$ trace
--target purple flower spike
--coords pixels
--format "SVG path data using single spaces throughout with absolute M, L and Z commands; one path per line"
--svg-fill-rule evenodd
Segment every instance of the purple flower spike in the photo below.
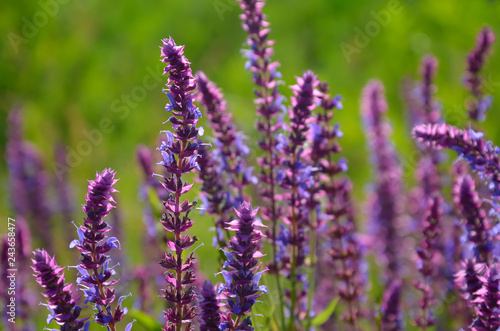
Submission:
M 7 166 L 9 173 L 9 181 L 11 193 L 13 209 L 17 217 L 25 219 L 30 226 L 31 230 L 42 228 L 45 230 L 41 231 L 32 232 L 40 237 L 43 244 L 47 249 L 52 250 L 53 243 L 52 236 L 51 211 L 48 203 L 46 194 L 48 182 L 43 159 L 41 154 L 35 146 L 31 144 L 23 138 L 22 125 L 22 112 L 18 109 L 14 109 L 9 113 L 8 120 L 6 155 Z
M 249 151 L 248 147 L 243 143 L 244 137 L 242 132 L 237 131 L 232 119 L 231 114 L 226 111 L 226 104 L 220 91 L 215 84 L 208 79 L 203 72 L 198 72 L 196 76 L 198 84 L 201 101 L 206 110 L 207 117 L 210 122 L 210 126 L 216 139 L 216 144 L 220 151 L 220 157 L 222 160 L 222 168 L 229 176 L 229 186 L 233 191 L 234 201 L 232 204 L 236 206 L 244 200 L 243 191 L 246 186 L 253 181 L 253 177 L 247 169 L 245 158 Z
M 470 258 L 462 262 L 462 270 L 456 273 L 455 278 L 455 283 L 458 288 L 461 292 L 462 297 L 463 297 L 471 307 L 474 303 L 479 296 L 479 291 L 483 285 L 480 278 L 484 271 L 486 265 L 483 263 L 476 263 L 476 259 Z
M 384 294 L 381 307 L 382 319 L 382 330 L 387 331 L 396 331 L 403 330 L 402 316 L 400 304 L 401 300 L 401 292 L 402 282 L 399 280 L 394 280 L 386 290 Z
M 477 192 L 476 192 L 474 179 L 470 175 L 465 175 L 457 178 L 453 187 L 453 199 L 455 204 L 461 212 L 461 217 L 465 219 L 465 223 L 468 235 L 468 240 L 475 245 L 476 260 L 480 263 L 485 263 L 489 264 L 492 260 L 491 253 L 493 249 L 493 245 L 490 238 L 491 221 L 486 211 L 481 207 L 482 203 Z
M 89 318 L 79 319 L 81 308 L 77 304 L 78 298 L 73 297 L 71 289 L 72 284 L 64 284 L 64 268 L 57 265 L 55 257 L 51 257 L 46 251 L 37 249 L 33 252 L 35 257 L 31 260 L 33 264 L 32 268 L 35 273 L 36 280 L 45 291 L 43 295 L 47 300 L 46 305 L 50 312 L 47 322 L 48 324 L 55 320 L 57 324 L 61 326 L 61 330 L 70 331 L 76 331 L 84 329 L 85 321 Z
M 161 222 L 165 230 L 173 234 L 173 240 L 169 239 L 167 245 L 170 252 L 165 253 L 165 259 L 160 262 L 161 266 L 168 270 L 164 275 L 167 283 L 164 293 L 164 297 L 172 306 L 165 313 L 166 324 L 164 330 L 168 331 L 193 330 L 192 320 L 195 316 L 195 311 L 191 304 L 195 297 L 195 291 L 192 285 L 195 279 L 193 266 L 195 262 L 193 254 L 183 259 L 183 252 L 188 249 L 196 242 L 197 238 L 189 236 L 186 232 L 190 229 L 194 222 L 189 216 L 190 212 L 194 209 L 196 202 L 182 201 L 182 196 L 190 191 L 194 184 L 190 184 L 181 177 L 199 168 L 198 160 L 200 156 L 199 149 L 198 136 L 202 134 L 202 128 L 196 127 L 201 114 L 199 110 L 193 103 L 195 99 L 196 82 L 192 74 L 189 61 L 183 54 L 184 46 L 177 46 L 172 38 L 162 40 L 161 52 L 162 62 L 167 63 L 164 73 L 169 75 L 166 92 L 169 102 L 167 109 L 172 114 L 168 121 L 172 125 L 173 131 L 167 131 L 167 141 L 163 141 L 159 149 L 164 160 L 158 163 L 165 167 L 165 173 L 161 184 L 168 193 L 168 197 L 163 202 L 165 210 L 162 216 Z
M 490 267 L 486 267 L 485 270 L 484 276 L 480 278 L 483 283 L 483 287 L 476 293 L 480 295 L 475 301 L 476 305 L 475 309 L 478 317 L 471 326 L 471 330 L 475 331 L 498 330 L 500 327 L 500 314 L 498 313 L 500 308 L 499 301 L 500 303 L 500 277 L 498 269 L 498 265 L 495 264 Z
M 382 254 L 385 258 L 386 280 L 388 284 L 395 279 L 399 279 L 400 259 L 400 240 L 402 204 L 402 173 L 395 150 L 390 140 L 391 128 L 386 118 L 387 106 L 385 98 L 383 85 L 378 81 L 371 81 L 364 87 L 361 108 L 366 130 L 366 134 L 376 172 L 376 180 L 374 192 L 369 209 L 370 211 L 371 223 L 375 229 L 375 236 L 380 239 Z
M 278 71 L 279 63 L 272 60 L 274 41 L 268 39 L 270 31 L 268 23 L 262 10 L 265 4 L 263 0 L 238 0 L 243 12 L 240 16 L 243 28 L 248 33 L 247 42 L 248 49 L 243 51 L 248 60 L 246 66 L 252 73 L 253 82 L 257 87 L 254 91 L 256 97 L 255 101 L 258 117 L 256 127 L 262 136 L 258 143 L 260 148 L 265 153 L 257 160 L 261 170 L 259 178 L 259 194 L 266 203 L 261 209 L 261 217 L 272 224 L 269 235 L 273 248 L 273 261 L 277 260 L 277 249 L 276 245 L 278 221 L 282 212 L 278 203 L 277 190 L 277 172 L 281 164 L 281 155 L 276 152 L 279 143 L 277 136 L 282 127 L 282 115 L 286 109 L 282 103 L 284 99 L 278 89 L 278 81 L 282 74 Z M 278 269 L 275 264 L 272 269 Z M 271 272 L 278 272 L 277 270 Z
M 471 129 L 467 130 L 461 130 L 453 126 L 445 124 L 436 124 L 432 125 L 419 125 L 413 128 L 412 133 L 414 138 L 436 149 L 447 148 L 454 150 L 463 158 L 468 162 L 472 170 L 477 172 L 481 177 L 487 183 L 493 197 L 498 200 L 500 197 L 500 166 L 499 157 L 500 149 L 482 138 L 483 134 L 475 132 Z M 496 204 L 497 211 L 500 209 Z
M 361 271 L 362 259 L 361 246 L 356 236 L 356 227 L 354 221 L 354 210 L 351 197 L 352 185 L 348 178 L 341 175 L 346 171 L 345 159 L 341 158 L 334 162 L 336 154 L 342 152 L 338 141 L 342 135 L 338 125 L 332 125 L 331 121 L 333 117 L 335 109 L 339 109 L 338 96 L 331 98 L 328 94 L 328 84 L 324 82 L 319 85 L 322 111 L 315 114 L 309 135 L 309 142 L 311 146 L 304 158 L 310 158 L 313 167 L 317 168 L 314 185 L 309 187 L 308 211 L 316 211 L 316 225 L 310 215 L 311 231 L 317 234 L 319 243 L 317 256 L 328 256 L 317 263 L 318 279 L 321 279 L 314 293 L 314 302 L 323 301 L 322 310 L 330 301 L 330 291 L 324 291 L 330 287 L 337 289 L 340 298 L 348 305 L 342 319 L 351 324 L 354 330 L 358 329 L 358 319 L 364 314 L 361 310 L 362 296 L 365 286 Z M 325 199 L 324 211 L 320 211 L 321 203 Z M 336 271 L 332 278 L 331 269 Z M 320 231 L 326 227 L 327 231 Z M 314 252 L 315 246 L 310 248 Z M 324 297 L 326 300 L 317 300 Z
M 236 131 L 236 127 L 232 120 L 231 114 L 226 111 L 226 103 L 221 92 L 214 83 L 209 80 L 203 72 L 198 72 L 196 76 L 199 92 L 199 99 L 206 110 L 206 114 L 215 139 L 215 146 L 209 150 L 208 146 L 200 146 L 202 158 L 200 162 L 203 198 L 208 201 L 207 211 L 218 218 L 215 222 L 218 232 L 222 233 L 225 228 L 225 223 L 233 218 L 232 207 L 236 207 L 244 200 L 244 188 L 251 183 L 255 183 L 257 179 L 251 172 L 252 168 L 247 167 L 245 158 L 249 151 L 248 147 L 243 142 L 244 138 L 243 133 Z M 215 235 L 220 247 L 224 249 L 224 236 Z
M 258 271 L 260 267 L 257 260 L 264 255 L 258 250 L 259 242 L 264 236 L 260 228 L 266 227 L 256 217 L 258 209 L 252 209 L 251 203 L 243 202 L 235 212 L 238 219 L 234 220 L 228 224 L 228 230 L 235 231 L 235 235 L 231 240 L 229 244 L 230 252 L 225 252 L 227 260 L 224 266 L 226 269 L 221 272 L 224 277 L 226 284 L 221 285 L 218 290 L 221 293 L 227 298 L 227 303 L 228 309 L 222 316 L 221 330 L 255 330 L 251 325 L 251 321 L 249 315 L 255 302 L 263 293 L 267 293 L 267 288 L 263 285 L 258 285 L 264 271 Z M 234 315 L 235 319 L 231 316 Z
M 419 259 L 418 266 L 419 271 L 422 276 L 422 281 L 415 281 L 414 285 L 422 294 L 420 301 L 421 314 L 414 317 L 414 323 L 421 328 L 426 328 L 435 324 L 437 320 L 433 315 L 431 310 L 434 298 L 434 294 L 431 285 L 436 272 L 441 267 L 435 262 L 440 252 L 437 244 L 440 233 L 440 223 L 443 217 L 443 199 L 438 196 L 428 201 L 427 214 L 425 218 L 423 229 L 423 238 L 420 247 L 417 248 L 417 254 Z
M 217 298 L 216 293 L 216 287 L 214 287 L 210 281 L 206 280 L 201 290 L 200 295 L 198 306 L 200 307 L 199 322 L 200 320 L 200 331 L 219 331 L 219 326 L 221 321 L 220 310 L 220 304 Z
M 423 123 L 428 123 L 432 124 L 437 123 L 440 119 L 441 115 L 439 106 L 435 100 L 433 96 L 435 92 L 436 88 L 434 82 L 438 64 L 437 59 L 431 55 L 427 55 L 422 59 L 421 72 L 422 79 L 421 88 L 421 95 L 423 111 Z
M 95 320 L 98 324 L 105 325 L 112 331 L 116 330 L 116 325 L 123 317 L 127 310 L 121 308 L 121 297 L 113 312 L 111 305 L 115 298 L 113 285 L 119 282 L 110 278 L 116 273 L 110 265 L 110 258 L 107 254 L 111 249 L 119 247 L 119 241 L 114 237 L 108 237 L 107 234 L 111 229 L 104 219 L 114 207 L 115 202 L 112 195 L 116 191 L 112 186 L 117 182 L 114 170 L 106 169 L 101 173 L 96 173 L 96 180 L 89 180 L 88 192 L 85 198 L 86 202 L 82 209 L 87 215 L 84 219 L 84 224 L 78 228 L 79 239 L 75 239 L 70 243 L 70 248 L 76 247 L 81 252 L 81 259 L 77 267 L 79 274 L 78 283 L 85 295 L 86 302 L 92 302 L 96 308 Z
M 320 83 L 313 71 L 306 71 L 302 76 L 296 78 L 297 84 L 290 87 L 293 94 L 291 101 L 292 107 L 288 110 L 290 121 L 285 145 L 280 150 L 283 155 L 283 177 L 279 184 L 283 190 L 283 197 L 287 202 L 288 207 L 284 215 L 286 222 L 290 227 L 291 262 L 289 276 L 291 280 L 291 293 L 290 297 L 291 319 L 297 318 L 298 312 L 294 309 L 303 307 L 300 303 L 306 297 L 298 290 L 297 283 L 304 282 L 305 278 L 301 270 L 305 261 L 307 237 L 306 232 L 309 227 L 309 222 L 307 208 L 307 201 L 310 196 L 309 189 L 313 184 L 314 180 L 311 166 L 302 155 L 304 152 L 310 123 L 313 119 L 312 112 L 321 101 L 321 92 L 317 89 Z
M 469 117 L 473 120 L 481 122 L 485 120 L 487 111 L 491 106 L 491 96 L 484 95 L 483 90 L 483 79 L 479 74 L 484 66 L 487 57 L 491 51 L 492 45 L 496 38 L 492 30 L 487 25 L 478 34 L 475 48 L 472 50 L 467 59 L 467 71 L 465 77 L 465 84 L 472 94 L 472 100 L 469 100 L 466 105 L 468 110 Z

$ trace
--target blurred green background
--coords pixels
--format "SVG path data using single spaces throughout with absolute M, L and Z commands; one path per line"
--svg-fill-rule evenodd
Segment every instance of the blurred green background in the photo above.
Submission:
M 133 265 L 144 260 L 140 247 L 143 233 L 142 206 L 136 195 L 142 176 L 136 164 L 134 152 L 137 144 L 142 143 L 153 148 L 168 116 L 163 107 L 167 100 L 161 89 L 166 80 L 159 61 L 161 38 L 172 36 L 177 44 L 186 44 L 185 54 L 191 62 L 193 71 L 202 70 L 222 88 L 236 122 L 246 132 L 254 156 L 258 153 L 251 76 L 244 68 L 241 52 L 245 38 L 239 19 L 240 9 L 233 0 L 179 1 L 138 1 L 105 2 L 94 0 L 35 1 L 17 0 L 3 4 L 0 25 L 2 37 L 0 55 L 0 131 L 5 133 L 7 113 L 16 105 L 24 109 L 25 137 L 36 144 L 45 156 L 48 175 L 55 177 L 53 146 L 62 141 L 74 152 L 82 141 L 89 141 L 85 133 L 99 128 L 102 118 L 112 124 L 99 143 L 93 144 L 90 154 L 76 161 L 69 174 L 74 190 L 74 203 L 78 206 L 84 202 L 86 179 L 92 178 L 97 171 L 109 166 L 118 172 L 118 203 L 126 225 L 121 245 Z M 417 1 L 270 0 L 264 9 L 272 28 L 270 38 L 276 40 L 274 60 L 280 61 L 284 84 L 280 90 L 287 96 L 291 95 L 288 86 L 306 69 L 314 70 L 321 80 L 329 81 L 333 93 L 344 96 L 344 110 L 337 112 L 336 118 L 345 134 L 341 141 L 355 188 L 356 202 L 361 205 L 367 183 L 371 177 L 359 111 L 360 90 L 370 78 L 379 78 L 385 83 L 397 149 L 401 153 L 406 175 L 411 183 L 412 162 L 407 160 L 412 147 L 401 94 L 401 82 L 404 77 L 418 78 L 419 61 L 424 54 L 433 53 L 439 60 L 437 97 L 443 106 L 444 117 L 460 127 L 468 126 L 463 103 L 468 94 L 462 83 L 466 55 L 473 46 L 477 32 L 485 23 L 500 34 L 500 5 L 498 1 L 477 0 L 471 1 Z M 199 250 L 201 269 L 210 276 L 215 270 L 217 254 L 210 249 L 212 234 L 204 230 L 212 224 L 208 217 L 201 217 L 192 232 L 206 242 L 205 247 Z M 385 25 L 368 37 L 368 42 L 347 58 L 342 51 L 341 43 L 353 45 L 358 32 L 374 22 L 377 13 L 395 8 Z M 497 45 L 485 69 L 495 101 L 500 99 L 500 53 Z M 6 220 L 10 213 L 6 164 L 0 164 L 0 218 Z M 500 132 L 496 131 L 500 118 L 496 102 L 482 127 L 490 139 L 500 144 Z M 0 136 L 0 154 L 5 155 L 6 134 Z M 78 223 L 83 214 L 79 209 L 75 219 Z M 59 248 L 64 249 L 68 244 L 60 241 Z M 6 226 L 1 226 L 0 232 L 6 232 Z

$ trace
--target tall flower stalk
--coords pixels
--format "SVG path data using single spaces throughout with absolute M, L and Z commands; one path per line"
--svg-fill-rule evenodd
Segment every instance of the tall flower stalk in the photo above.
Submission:
M 94 304 L 97 310 L 94 319 L 98 324 L 105 325 L 112 331 L 117 330 L 116 324 L 121 320 L 127 312 L 127 308 L 122 309 L 121 303 L 126 296 L 120 297 L 114 310 L 111 305 L 115 299 L 115 290 L 113 286 L 117 284 L 118 280 L 110 278 L 116 273 L 110 265 L 110 259 L 107 253 L 111 250 L 120 246 L 117 237 L 108 237 L 107 234 L 111 229 L 104 219 L 114 207 L 114 200 L 112 194 L 117 191 L 112 186 L 117 182 L 114 170 L 106 169 L 101 173 L 96 174 L 95 180 L 89 180 L 88 192 L 85 198 L 86 202 L 82 209 L 86 214 L 83 225 L 77 228 L 79 238 L 71 241 L 70 248 L 76 247 L 81 252 L 81 258 L 77 267 L 79 274 L 77 282 L 84 293 L 86 301 Z
M 347 170 L 347 161 L 342 158 L 335 160 L 335 155 L 341 152 L 339 141 L 343 134 L 338 126 L 331 123 L 335 109 L 342 109 L 341 96 L 336 96 L 332 98 L 328 95 L 328 87 L 327 83 L 321 83 L 318 88 L 321 93 L 320 97 L 322 110 L 314 115 L 314 121 L 309 132 L 310 148 L 304 157 L 312 160 L 312 165 L 316 168 L 314 185 L 311 186 L 309 201 L 315 198 L 319 204 L 324 200 L 324 206 L 311 203 L 308 206 L 310 213 L 315 212 L 316 222 L 311 224 L 310 242 L 311 272 L 315 273 L 315 239 L 317 235 L 321 240 L 331 260 L 331 264 L 323 262 L 317 267 L 326 269 L 327 274 L 319 285 L 319 288 L 313 293 L 320 295 L 319 291 L 324 291 L 324 287 L 327 283 L 331 283 L 347 306 L 346 312 L 342 318 L 355 330 L 358 330 L 358 320 L 361 315 L 361 294 L 365 286 L 361 273 L 360 266 L 362 258 L 360 244 L 355 236 L 356 228 L 354 221 L 354 207 L 351 200 L 351 193 L 352 185 L 348 179 L 340 176 Z M 313 292 L 313 280 L 310 276 L 309 293 Z M 331 278 L 331 267 L 337 270 Z M 327 229 L 323 235 L 321 229 Z M 310 222 L 314 221 L 310 215 Z
M 364 88 L 361 108 L 373 163 L 376 175 L 374 194 L 370 202 L 370 212 L 372 224 L 376 230 L 377 241 L 382 245 L 381 249 L 385 260 L 385 279 L 388 284 L 399 278 L 401 261 L 400 242 L 401 231 L 402 195 L 402 185 L 401 181 L 402 173 L 395 150 L 391 143 L 390 138 L 391 129 L 386 118 L 387 106 L 385 98 L 383 85 L 378 81 L 371 81 Z
M 196 77 L 199 94 L 199 99 L 205 110 L 214 138 L 215 148 L 201 147 L 203 154 L 200 162 L 203 197 L 207 206 L 207 211 L 211 214 L 217 216 L 216 224 L 216 240 L 223 249 L 226 241 L 230 239 L 223 236 L 226 223 L 231 220 L 233 208 L 238 206 L 244 199 L 244 191 L 246 186 L 257 181 L 256 177 L 252 175 L 252 168 L 246 166 L 245 159 L 249 152 L 249 148 L 245 145 L 243 133 L 238 131 L 232 120 L 232 115 L 226 109 L 226 103 L 221 92 L 217 86 L 207 78 L 203 72 L 197 72 Z
M 297 77 L 297 84 L 291 87 L 293 95 L 291 99 L 292 106 L 289 110 L 290 123 L 287 131 L 288 137 L 282 136 L 278 149 L 283 153 L 283 170 L 279 172 L 280 176 L 279 181 L 283 191 L 283 197 L 287 203 L 287 210 L 285 214 L 285 222 L 290 226 L 290 245 L 292 246 L 290 272 L 291 289 L 290 302 L 290 328 L 295 330 L 295 320 L 297 316 L 296 306 L 300 301 L 297 283 L 303 282 L 302 266 L 304 265 L 306 248 L 306 233 L 309 229 L 307 202 L 308 194 L 307 189 L 312 183 L 312 168 L 301 155 L 304 153 L 312 112 L 320 101 L 319 97 L 320 93 L 317 89 L 320 82 L 312 71 L 306 71 L 301 77 Z
M 248 34 L 246 42 L 248 49 L 243 51 L 248 60 L 244 67 L 252 72 L 252 80 L 257 87 L 254 91 L 256 97 L 255 101 L 258 117 L 256 128 L 261 134 L 261 138 L 258 143 L 259 148 L 265 152 L 257 161 L 261 169 L 259 178 L 260 186 L 259 194 L 264 202 L 261 211 L 262 218 L 271 224 L 269 235 L 272 245 L 273 259 L 270 267 L 275 276 L 280 299 L 281 327 L 285 329 L 283 295 L 278 267 L 279 254 L 276 242 L 278 234 L 278 221 L 283 212 L 278 204 L 279 199 L 277 189 L 277 176 L 276 172 L 280 167 L 282 161 L 281 156 L 277 151 L 278 142 L 276 136 L 283 126 L 281 114 L 286 110 L 282 103 L 284 99 L 278 88 L 278 80 L 282 77 L 278 69 L 279 63 L 271 59 L 274 53 L 273 47 L 274 41 L 268 38 L 270 32 L 269 25 L 262 10 L 266 2 L 265 0 L 238 0 L 243 12 L 240 16 L 242 23 L 243 30 Z
M 188 216 L 197 203 L 186 200 L 182 201 L 182 197 L 191 190 L 194 184 L 189 184 L 183 177 L 198 168 L 199 146 L 197 140 L 198 136 L 203 134 L 202 128 L 195 127 L 202 114 L 193 103 L 195 99 L 196 82 L 192 74 L 189 61 L 184 55 L 184 46 L 177 46 L 172 38 L 162 40 L 161 52 L 162 62 L 168 63 L 163 72 L 169 75 L 166 92 L 169 102 L 164 109 L 173 114 L 168 121 L 172 126 L 174 132 L 166 131 L 166 139 L 159 148 L 164 159 L 159 164 L 164 165 L 165 171 L 161 184 L 170 195 L 163 202 L 165 210 L 162 216 L 161 222 L 165 230 L 174 236 L 168 239 L 167 245 L 170 251 L 165 254 L 165 259 L 160 262 L 161 266 L 168 270 L 165 274 L 167 283 L 164 293 L 164 297 L 173 307 L 167 309 L 165 313 L 166 323 L 164 330 L 169 331 L 193 330 L 192 321 L 195 315 L 194 307 L 190 307 L 196 295 L 192 285 L 195 280 L 193 265 L 195 261 L 192 254 L 184 259 L 183 252 L 188 249 L 196 242 L 197 238 L 186 233 L 195 222 Z
M 443 207 L 443 202 L 441 197 L 437 196 L 428 200 L 427 214 L 423 226 L 423 236 L 420 247 L 417 248 L 417 253 L 419 260 L 418 265 L 418 269 L 423 279 L 414 282 L 415 287 L 421 292 L 420 304 L 421 314 L 414 317 L 414 323 L 422 329 L 420 330 L 425 330 L 436 323 L 437 319 L 433 316 L 431 308 L 433 307 L 434 295 L 431 284 L 436 273 L 440 266 L 435 263 L 438 258 L 439 250 L 437 245 L 440 234 L 440 222 L 442 221 Z

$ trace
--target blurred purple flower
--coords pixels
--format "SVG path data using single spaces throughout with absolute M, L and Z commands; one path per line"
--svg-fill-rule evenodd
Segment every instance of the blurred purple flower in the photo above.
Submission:
M 491 241 L 490 230 L 492 222 L 485 209 L 482 208 L 482 203 L 476 190 L 474 180 L 469 174 L 456 178 L 453 188 L 453 199 L 455 204 L 461 213 L 460 218 L 464 219 L 469 241 L 475 245 L 475 257 L 479 263 L 485 263 L 489 264 L 492 260 L 492 255 L 493 245 Z
M 200 292 L 200 296 L 198 305 L 200 310 L 199 316 L 200 326 L 200 331 L 219 331 L 219 326 L 221 321 L 220 310 L 220 304 L 217 298 L 216 293 L 216 287 L 212 285 L 211 281 L 206 280 L 202 287 Z
M 262 10 L 265 4 L 263 0 L 238 0 L 243 12 L 240 16 L 243 28 L 248 35 L 246 42 L 248 49 L 243 51 L 248 60 L 244 67 L 252 72 L 252 80 L 257 87 L 254 91 L 256 97 L 255 101 L 258 117 L 256 128 L 261 134 L 261 138 L 258 142 L 259 148 L 265 153 L 258 159 L 258 163 L 261 168 L 259 179 L 259 194 L 266 204 L 261 207 L 261 215 L 264 220 L 271 223 L 269 235 L 273 247 L 273 261 L 276 261 L 277 250 L 276 246 L 277 226 L 280 217 L 283 213 L 280 208 L 278 201 L 276 182 L 277 175 L 276 171 L 281 167 L 281 156 L 277 151 L 278 142 L 276 134 L 282 129 L 282 116 L 286 109 L 282 103 L 284 99 L 278 89 L 278 81 L 282 74 L 278 71 L 279 63 L 273 62 L 271 58 L 274 52 L 273 47 L 274 41 L 267 39 L 270 32 L 269 25 Z M 276 265 L 271 269 L 277 269 Z
M 372 161 L 375 169 L 376 178 L 374 191 L 369 205 L 371 223 L 375 230 L 374 237 L 377 238 L 376 242 L 381 245 L 381 249 L 385 260 L 385 278 L 387 285 L 393 280 L 399 278 L 401 259 L 401 226 L 402 202 L 404 197 L 402 189 L 402 171 L 394 148 L 390 140 L 391 129 L 386 117 L 387 107 L 382 83 L 378 81 L 371 81 L 365 87 L 363 91 L 361 112 L 364 120 L 367 140 L 370 148 Z
M 472 94 L 472 100 L 469 100 L 466 105 L 470 119 L 481 122 L 485 120 L 487 111 L 491 108 L 492 97 L 488 95 L 484 95 L 483 88 L 483 79 L 479 74 L 485 64 L 487 57 L 491 51 L 492 45 L 496 38 L 490 27 L 486 26 L 478 33 L 475 47 L 468 56 L 467 61 L 467 71 L 465 75 L 465 84 Z

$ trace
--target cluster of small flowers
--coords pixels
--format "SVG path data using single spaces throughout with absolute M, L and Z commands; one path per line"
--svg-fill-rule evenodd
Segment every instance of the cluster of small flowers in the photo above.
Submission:
M 415 173 L 418 182 L 407 194 L 403 182 L 403 170 L 391 137 L 384 87 L 380 81 L 370 81 L 362 91 L 361 110 L 375 178 L 367 205 L 370 235 L 361 235 L 357 229 L 346 160 L 338 155 L 342 152 L 339 140 L 343 135 L 338 124 L 333 124 L 334 112 L 343 108 L 341 96 L 330 97 L 328 83 L 320 81 L 315 73 L 306 70 L 290 87 L 292 95 L 288 106 L 278 88 L 281 76 L 274 61 L 269 25 L 263 12 L 265 0 L 240 0 L 242 27 L 247 33 L 246 68 L 252 72 L 261 156 L 256 160 L 261 169 L 258 177 L 252 174 L 244 135 L 237 129 L 220 90 L 203 72 L 193 74 L 183 46 L 178 46 L 171 37 L 162 41 L 161 60 L 165 65 L 168 124 L 158 149 L 163 172 L 154 180 L 154 156 L 146 146 L 137 148 L 137 158 L 145 177 L 140 189 L 140 199 L 150 201 L 150 192 L 162 205 L 160 223 L 165 231 L 159 235 L 154 219 L 154 202 L 145 209 L 144 219 L 147 230 L 148 252 L 165 251 L 159 265 L 164 268 L 161 295 L 165 301 L 163 331 L 209 330 L 214 331 L 254 330 L 254 306 L 269 289 L 260 282 L 266 270 L 275 276 L 279 305 L 275 318 L 276 329 L 305 331 L 320 325 L 327 329 L 342 327 L 357 331 L 377 320 L 383 330 L 404 330 L 401 305 L 414 304 L 413 323 L 423 330 L 440 322 L 436 312 L 440 287 L 459 291 L 466 305 L 456 308 L 467 317 L 473 308 L 474 317 L 469 322 L 471 330 L 497 330 L 500 326 L 500 263 L 495 256 L 498 236 L 496 221 L 500 214 L 500 149 L 471 128 L 460 129 L 445 123 L 435 93 L 436 59 L 429 55 L 422 59 L 421 83 L 412 86 L 408 102 L 419 159 Z M 76 227 L 78 236 L 68 247 L 79 250 L 77 286 L 84 298 L 83 306 L 66 280 L 64 270 L 45 249 L 35 249 L 32 261 L 35 279 L 43 289 L 50 315 L 46 323 L 56 322 L 63 331 L 89 330 L 92 321 L 114 331 L 128 312 L 121 304 L 128 294 L 115 299 L 118 281 L 109 253 L 121 246 L 118 238 L 109 235 L 112 229 L 105 219 L 115 206 L 115 171 L 106 169 L 89 182 L 85 199 L 83 224 Z M 12 190 L 24 198 L 13 207 L 21 218 L 39 214 L 41 224 L 49 228 L 44 191 L 43 172 L 29 172 L 34 167 L 41 167 L 41 161 L 21 138 L 19 112 L 12 112 L 10 119 L 8 156 Z M 208 213 L 215 226 L 214 246 L 219 246 L 223 283 L 214 285 L 208 279 L 200 286 L 203 275 L 196 270 L 195 244 L 199 239 L 189 233 L 195 222 L 192 218 L 196 208 Z M 467 61 L 466 85 L 472 92 L 474 100 L 468 104 L 468 112 L 475 125 L 484 118 L 492 98 L 483 95 L 480 72 L 496 36 L 485 27 Z M 440 169 L 443 162 L 441 148 L 454 150 L 470 165 L 471 174 L 461 162 L 454 166 L 452 200 L 455 210 L 448 206 L 442 189 L 447 179 Z M 366 303 L 368 273 L 364 246 L 375 252 L 382 284 L 381 302 Z M 148 299 L 149 267 L 139 266 L 134 273 L 139 282 L 139 306 L 145 311 Z M 18 232 L 23 258 L 27 259 L 29 232 L 21 220 Z M 197 173 L 203 207 L 187 198 L 196 183 L 190 183 L 192 173 Z M 204 113 L 213 136 L 212 143 L 201 140 L 205 130 L 198 125 Z M 250 201 L 251 190 L 259 196 L 262 207 L 254 209 Z M 8 241 L 2 240 L 2 268 L 7 264 Z M 336 296 L 344 306 L 338 320 L 331 307 L 336 304 Z M 270 263 L 264 267 L 265 237 L 270 245 Z M 407 300 L 410 281 L 421 300 Z M 444 236 L 448 231 L 446 219 L 455 220 L 453 235 Z M 94 316 L 81 318 L 89 303 Z M 52 240 L 50 235 L 42 240 L 50 252 Z M 30 175 L 36 185 L 28 191 Z M 72 209 L 67 206 L 60 209 L 69 215 Z M 401 249 L 411 242 L 412 252 Z M 406 215 L 413 219 L 411 230 Z M 418 271 L 417 278 L 407 270 Z M 60 193 L 69 189 L 61 184 Z M 124 328 L 132 330 L 133 321 Z

